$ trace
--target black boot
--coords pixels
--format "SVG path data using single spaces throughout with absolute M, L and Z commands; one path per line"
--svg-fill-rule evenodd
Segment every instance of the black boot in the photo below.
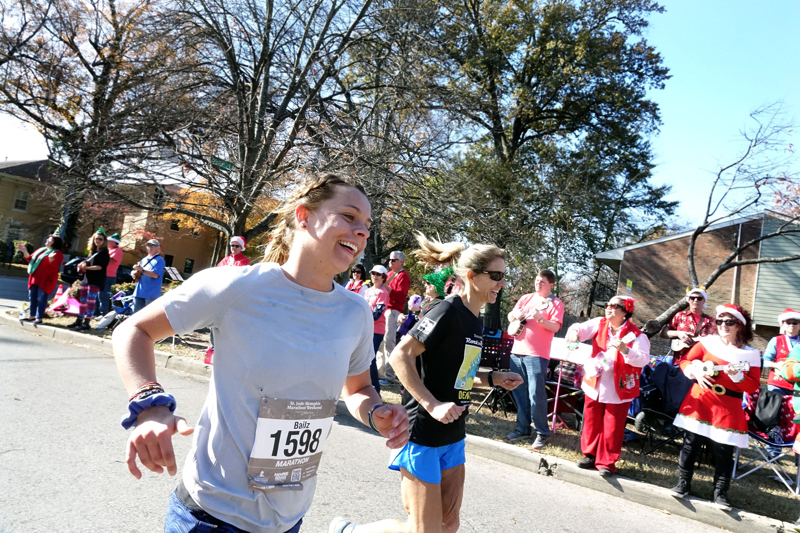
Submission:
M 83 323 L 83 318 L 77 317 L 74 322 L 71 323 L 66 327 L 71 329 L 78 328 Z
M 91 329 L 90 328 L 90 318 L 86 317 L 81 325 L 77 328 L 79 331 L 83 331 Z
M 677 498 L 683 498 L 689 494 L 691 486 L 691 482 L 693 475 L 693 470 L 684 468 L 679 465 L 679 477 L 678 484 L 669 491 L 671 495 Z
M 730 484 L 730 476 L 719 475 L 715 480 L 714 484 L 715 488 L 713 496 L 713 502 L 715 506 L 724 511 L 729 511 L 733 509 L 728 500 L 727 494 Z

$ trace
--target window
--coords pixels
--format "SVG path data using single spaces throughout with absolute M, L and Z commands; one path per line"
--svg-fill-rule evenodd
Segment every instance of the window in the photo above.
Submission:
M 179 231 L 179 222 L 177 219 L 173 219 L 171 222 L 170 226 L 170 230 L 175 231 Z
M 191 274 L 193 270 L 194 260 L 188 258 L 185 260 L 184 273 L 189 274 Z
M 30 191 L 25 189 L 19 189 L 19 187 L 16 191 L 16 195 L 14 204 L 13 209 L 16 210 L 26 212 L 28 211 L 28 207 L 30 200 Z
M 6 236 L 5 241 L 10 242 L 16 240 L 24 240 L 25 235 L 26 231 L 26 227 L 24 223 L 15 220 L 11 220 L 8 224 L 6 230 Z
M 165 254 L 164 256 L 165 264 L 166 267 L 171 267 L 173 264 L 174 256 Z

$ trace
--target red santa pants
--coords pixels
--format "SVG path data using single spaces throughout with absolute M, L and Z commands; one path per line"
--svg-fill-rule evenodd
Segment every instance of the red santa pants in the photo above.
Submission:
M 581 438 L 581 448 L 584 455 L 595 455 L 595 464 L 597 468 L 603 467 L 615 472 L 615 463 L 620 456 L 624 433 L 630 401 L 619 404 L 613 404 L 598 402 L 586 396 L 585 401 L 583 426 Z

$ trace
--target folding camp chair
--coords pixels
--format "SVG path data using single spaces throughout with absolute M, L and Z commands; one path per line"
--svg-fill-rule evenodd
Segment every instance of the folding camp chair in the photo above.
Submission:
M 641 409 L 633 418 L 634 427 L 645 436 L 639 453 L 646 455 L 666 446 L 680 447 L 678 440 L 683 438 L 683 431 L 672 424 L 683 399 L 690 388 L 692 382 L 686 379 L 683 374 L 678 368 L 656 357 L 651 359 L 651 364 L 643 368 L 640 380 L 640 395 L 638 399 Z
M 510 357 L 514 339 L 509 337 L 504 332 L 488 330 L 484 335 L 480 366 L 490 368 L 496 371 L 508 371 L 510 366 Z M 511 392 L 499 386 L 494 386 L 475 411 L 476 415 L 483 406 L 488 404 L 489 409 L 494 413 L 501 408 L 506 415 L 509 411 L 516 412 L 517 406 Z
M 563 413 L 574 414 L 576 421 L 576 430 L 580 431 L 583 421 L 583 408 L 585 394 L 581 388 L 582 372 L 580 368 L 572 363 L 551 358 L 550 365 L 550 376 L 546 381 L 546 389 L 548 397 L 548 418 L 551 418 L 551 429 L 554 434 L 559 427 L 568 427 L 560 415 Z
M 745 412 L 749 419 L 748 432 L 752 448 L 757 452 L 758 457 L 742 463 L 741 448 L 736 448 L 732 479 L 740 479 L 764 467 L 769 467 L 775 475 L 776 479 L 782 483 L 792 492 L 796 495 L 800 495 L 800 466 L 794 476 L 788 473 L 780 462 L 783 457 L 790 457 L 795 461 L 793 450 L 795 435 L 797 428 L 790 422 L 794 417 L 794 411 L 791 400 L 793 396 L 787 396 L 783 398 L 780 430 L 767 433 L 757 430 L 754 412 L 761 389 L 749 398 Z M 773 456 L 772 451 L 778 451 L 777 455 Z M 780 438 L 775 437 L 777 432 Z M 786 440 L 791 442 L 782 442 Z

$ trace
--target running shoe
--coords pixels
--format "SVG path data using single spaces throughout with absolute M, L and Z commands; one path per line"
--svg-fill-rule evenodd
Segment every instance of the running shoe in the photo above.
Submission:
M 714 505 L 718 508 L 724 511 L 731 511 L 732 507 L 727 499 L 727 491 L 718 489 L 714 490 Z
M 341 517 L 336 517 L 331 523 L 329 527 L 329 533 L 351 533 L 355 529 L 355 525 L 349 521 Z
M 679 498 L 684 498 L 689 494 L 690 490 L 690 483 L 685 479 L 679 479 L 678 484 L 670 490 L 670 494 L 674 497 Z
M 531 434 L 523 434 L 515 430 L 510 433 L 506 436 L 506 440 L 510 442 L 515 442 L 521 439 L 529 439 L 531 436 Z
M 531 447 L 535 450 L 539 450 L 543 448 L 547 445 L 548 441 L 548 435 L 538 434 L 536 438 Z

